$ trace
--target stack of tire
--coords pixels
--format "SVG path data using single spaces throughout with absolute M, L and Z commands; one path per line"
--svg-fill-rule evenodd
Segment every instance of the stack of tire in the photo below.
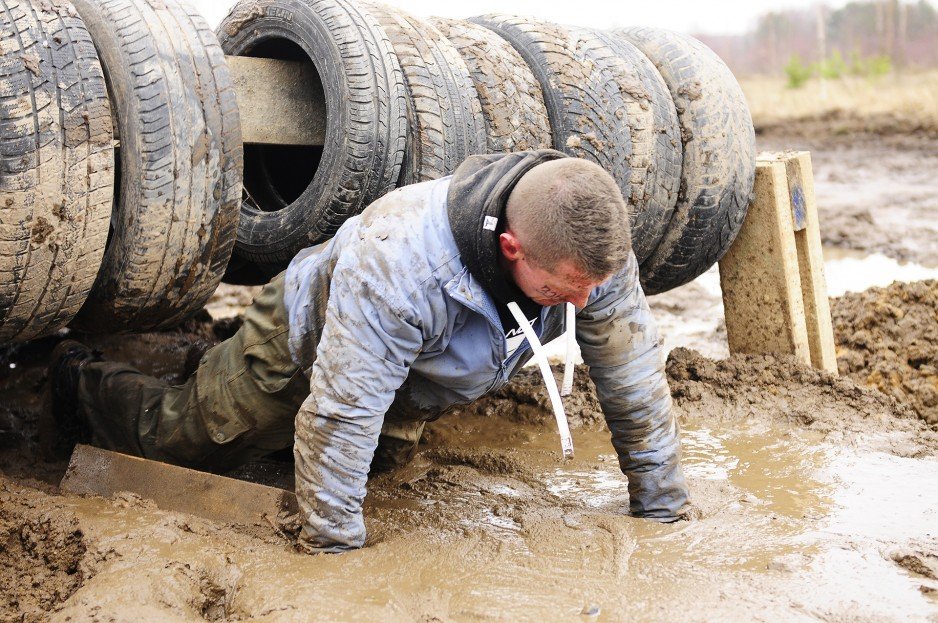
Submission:
M 531 18 L 490 15 L 463 20 L 421 19 L 371 0 L 241 0 L 216 30 L 226 54 L 312 61 L 321 80 L 328 113 L 325 145 L 302 154 L 291 148 L 264 145 L 245 149 L 245 197 L 234 261 L 226 278 L 234 282 L 262 281 L 282 269 L 298 249 L 327 240 L 344 220 L 395 187 L 449 175 L 467 155 L 550 147 L 599 163 L 615 177 L 633 212 L 632 239 L 646 293 L 659 293 L 690 281 L 713 265 L 724 254 L 741 226 L 751 196 L 755 164 L 752 120 L 738 84 L 722 61 L 699 41 L 670 31 L 632 27 L 611 32 L 558 25 Z M 300 183 L 281 172 L 301 170 L 296 163 L 305 163 Z
M 22 341 L 56 332 L 66 325 L 97 332 L 142 331 L 172 326 L 198 311 L 217 287 L 231 254 L 236 236 L 242 192 L 242 149 L 236 100 L 221 47 L 203 18 L 182 2 L 159 0 L 0 0 L 2 18 L 0 69 L 0 341 Z
M 99 332 L 146 331 L 175 325 L 200 310 L 223 276 L 232 283 L 261 283 L 281 270 L 299 249 L 329 239 L 344 221 L 395 187 L 448 176 L 467 155 L 551 147 L 598 163 L 615 177 L 632 210 L 632 241 L 646 293 L 659 293 L 694 279 L 721 258 L 740 227 L 750 199 L 754 174 L 754 135 L 748 110 L 736 81 L 717 56 L 696 40 L 667 31 L 637 28 L 606 32 L 502 15 L 488 15 L 467 20 L 421 19 L 371 0 L 240 0 L 214 33 L 184 0 L 0 0 L 3 15 L 0 64 L 0 341 L 20 341 L 50 334 L 65 326 Z M 324 145 L 242 144 L 240 122 L 225 54 L 308 62 L 316 69 L 326 110 Z

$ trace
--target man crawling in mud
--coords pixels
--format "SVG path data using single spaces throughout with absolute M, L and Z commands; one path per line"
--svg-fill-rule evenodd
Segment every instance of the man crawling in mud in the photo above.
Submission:
M 564 303 L 576 305 L 575 334 L 597 392 L 628 487 L 631 515 L 665 521 L 680 519 L 689 507 L 686 483 L 679 463 L 680 445 L 656 330 L 639 283 L 636 261 L 631 251 L 627 207 L 613 178 L 597 165 L 550 150 L 470 157 L 450 177 L 397 189 L 346 222 L 329 242 L 303 251 L 257 295 L 236 335 L 205 352 L 196 371 L 183 386 L 171 386 L 120 363 L 102 361 L 91 349 L 71 340 L 58 345 L 50 365 L 50 412 L 59 427 L 104 448 L 219 473 L 292 445 L 295 458 L 296 491 L 303 524 L 300 541 L 308 551 L 339 551 L 363 546 L 366 537 L 362 511 L 369 471 L 397 465 L 413 456 L 425 423 L 456 405 L 468 403 L 503 386 L 533 355 L 507 305 L 516 302 L 543 343 L 565 332 Z

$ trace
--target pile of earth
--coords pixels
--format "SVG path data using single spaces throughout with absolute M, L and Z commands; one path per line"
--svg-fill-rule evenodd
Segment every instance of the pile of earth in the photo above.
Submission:
M 886 288 L 873 288 L 860 293 L 850 293 L 832 300 L 832 317 L 837 348 L 837 360 L 840 373 L 879 390 L 911 406 L 920 418 L 932 425 L 938 424 L 938 280 L 928 280 L 910 283 L 896 282 Z
M 789 140 L 793 138 L 841 137 L 845 139 L 856 140 L 865 137 L 876 137 L 898 135 L 938 138 L 938 123 L 934 119 L 898 111 L 874 114 L 863 114 L 845 109 L 833 109 L 817 114 L 810 114 L 800 117 L 775 120 L 754 120 L 754 127 L 757 137 L 783 137 Z
M 938 434 L 919 421 L 906 396 L 887 394 L 854 379 L 830 374 L 800 363 L 793 358 L 769 355 L 736 355 L 720 360 L 710 359 L 693 350 L 677 347 L 669 354 L 666 368 L 676 414 L 680 420 L 704 421 L 716 426 L 742 421 L 792 425 L 826 434 L 862 434 L 874 431 L 893 434 L 881 449 L 903 456 L 929 454 L 938 449 Z M 552 410 L 541 377 L 535 368 L 525 368 L 506 387 L 455 413 L 504 418 L 514 422 L 552 424 Z M 602 412 L 586 367 L 577 366 L 573 395 L 563 398 L 571 428 L 596 428 L 604 426 Z M 558 378 L 562 370 L 558 367 L 553 371 Z

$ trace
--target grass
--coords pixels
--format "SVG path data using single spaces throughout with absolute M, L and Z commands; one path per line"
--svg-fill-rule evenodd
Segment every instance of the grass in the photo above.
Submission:
M 938 129 L 938 69 L 918 72 L 893 73 L 875 78 L 845 76 L 836 80 L 809 79 L 801 88 L 788 88 L 784 77 L 743 78 L 740 82 L 748 102 L 756 127 L 774 127 L 786 122 L 805 120 L 849 120 L 866 124 L 866 129 L 876 131 L 898 125 L 910 129 L 920 128 L 932 130 Z

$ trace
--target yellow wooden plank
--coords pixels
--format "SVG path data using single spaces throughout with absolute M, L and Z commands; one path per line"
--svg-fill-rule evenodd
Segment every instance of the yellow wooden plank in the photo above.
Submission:
M 811 364 L 792 213 L 789 198 L 785 164 L 773 158 L 760 158 L 757 162 L 753 201 L 737 238 L 719 265 L 730 353 L 764 353 L 792 355 L 805 363 Z

